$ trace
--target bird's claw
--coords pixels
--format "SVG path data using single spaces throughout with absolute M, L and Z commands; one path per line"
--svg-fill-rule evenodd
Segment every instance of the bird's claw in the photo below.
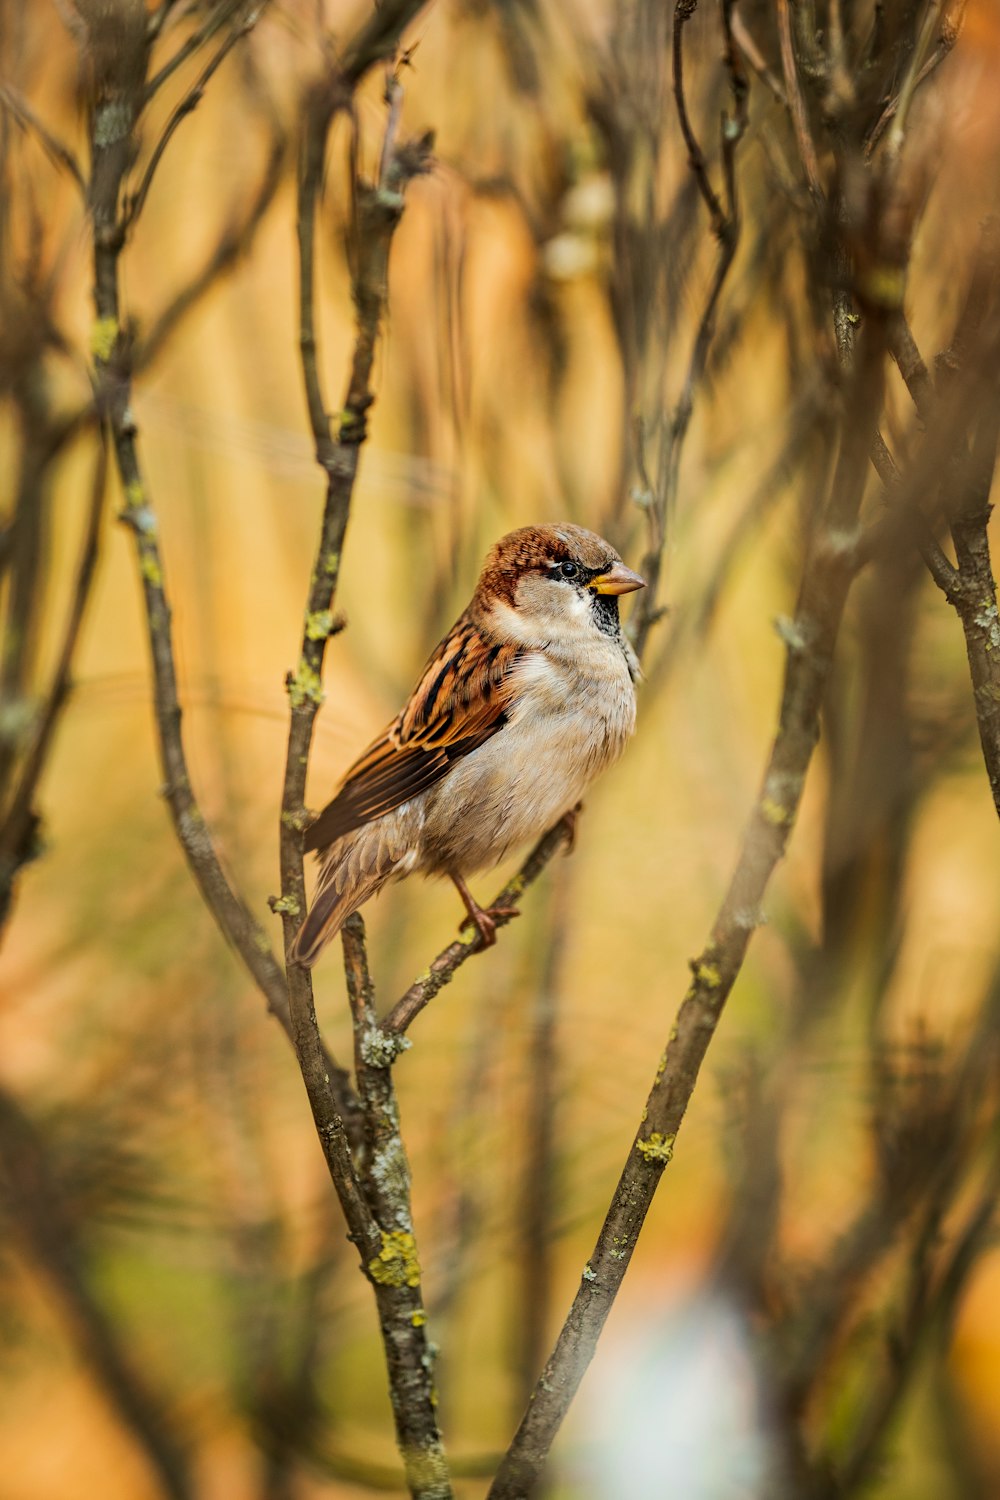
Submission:
M 500 920 L 507 921 L 519 916 L 520 912 L 518 908 L 507 906 L 495 906 L 487 909 L 476 907 L 460 924 L 459 932 L 472 927 L 476 928 L 480 936 L 483 947 L 490 947 L 496 944 L 496 929 Z

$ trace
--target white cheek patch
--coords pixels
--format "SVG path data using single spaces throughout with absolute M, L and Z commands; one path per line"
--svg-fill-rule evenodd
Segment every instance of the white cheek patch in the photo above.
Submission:
M 586 640 L 594 633 L 591 598 L 568 583 L 534 575 L 521 581 L 518 590 L 518 608 L 502 600 L 493 601 L 490 611 L 495 628 L 500 635 L 525 647 L 548 647 L 554 637 L 567 646 L 575 639 Z
M 502 637 L 526 646 L 532 646 L 540 644 L 537 624 L 530 624 L 518 610 L 501 600 L 497 600 L 490 606 L 490 613 L 495 630 Z

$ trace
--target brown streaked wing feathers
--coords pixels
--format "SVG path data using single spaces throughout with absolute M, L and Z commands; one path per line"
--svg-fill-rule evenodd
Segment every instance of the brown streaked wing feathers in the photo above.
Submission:
M 462 616 L 428 661 L 415 690 L 398 718 L 349 769 L 337 794 L 305 832 L 305 850 L 322 849 L 349 832 L 393 810 L 435 784 L 456 760 L 482 745 L 505 725 L 511 685 L 511 671 L 522 652 L 515 644 L 502 645 L 487 638 L 467 614 Z

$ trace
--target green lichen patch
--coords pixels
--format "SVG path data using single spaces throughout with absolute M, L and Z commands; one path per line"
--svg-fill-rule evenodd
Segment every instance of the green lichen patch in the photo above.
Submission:
M 310 641 L 317 642 L 327 639 L 334 631 L 334 615 L 329 609 L 307 613 L 305 617 L 305 634 Z
M 672 1159 L 675 1140 L 675 1134 L 664 1135 L 659 1132 L 652 1132 L 648 1138 L 636 1141 L 636 1148 L 646 1162 L 650 1163 L 659 1162 L 665 1165 Z
M 760 807 L 763 818 L 773 826 L 780 827 L 788 825 L 791 821 L 791 813 L 780 803 L 770 797 L 764 797 L 761 801 Z
M 162 570 L 155 554 L 151 552 L 146 552 L 142 554 L 140 566 L 143 579 L 152 586 L 158 588 L 162 588 L 163 584 Z
M 287 685 L 290 701 L 293 708 L 299 708 L 310 702 L 318 706 L 324 701 L 324 693 L 321 680 L 317 672 L 302 659 L 295 674 L 289 674 Z
M 115 347 L 119 331 L 119 326 L 116 318 L 110 316 L 97 319 L 92 326 L 90 338 L 90 351 L 93 358 L 98 361 L 105 363 L 110 359 Z
M 373 1281 L 385 1286 L 416 1288 L 420 1283 L 420 1269 L 414 1234 L 408 1231 L 398 1230 L 389 1232 L 381 1231 L 382 1247 L 378 1254 L 368 1262 L 368 1271 Z
M 279 915 L 283 914 L 293 917 L 300 916 L 301 908 L 299 902 L 293 895 L 283 897 L 271 897 L 269 902 L 272 912 Z

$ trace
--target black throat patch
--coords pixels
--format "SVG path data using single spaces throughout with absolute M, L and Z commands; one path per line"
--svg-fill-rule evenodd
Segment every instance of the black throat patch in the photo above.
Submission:
M 595 623 L 601 632 L 613 638 L 620 638 L 621 634 L 619 611 L 619 600 L 617 595 L 592 593 L 592 612 Z

